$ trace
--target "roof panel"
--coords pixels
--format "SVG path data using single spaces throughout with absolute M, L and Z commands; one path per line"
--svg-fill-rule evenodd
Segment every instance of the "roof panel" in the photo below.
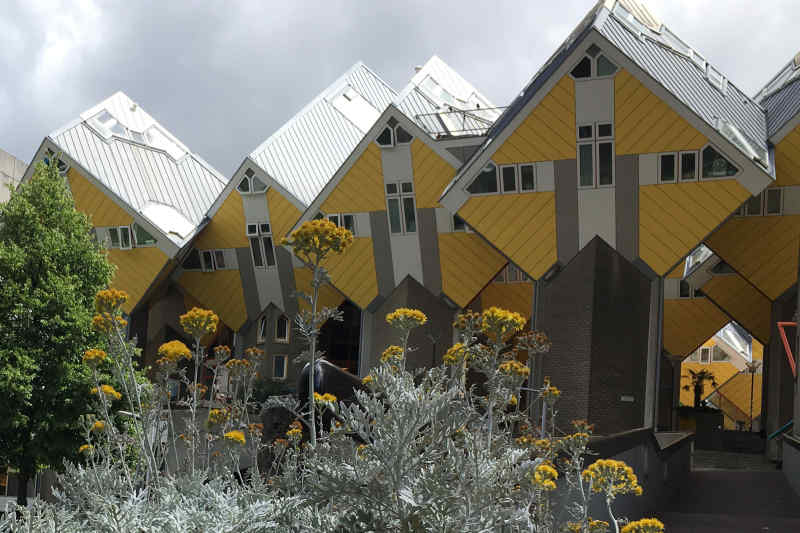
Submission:
M 795 79 L 779 90 L 763 98 L 760 103 L 767 109 L 767 130 L 770 137 L 777 133 L 782 127 L 800 112 L 800 79 Z

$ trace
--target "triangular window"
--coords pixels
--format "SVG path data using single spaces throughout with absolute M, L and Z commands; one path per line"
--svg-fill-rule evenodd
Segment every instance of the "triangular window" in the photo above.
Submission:
M 491 162 L 489 162 L 466 190 L 472 194 L 498 193 L 497 172 L 497 168 L 495 164 Z
M 254 177 L 251 178 L 252 182 L 252 191 L 255 192 L 261 192 L 266 191 L 267 187 L 261 180 L 254 176 Z
M 390 147 L 394 146 L 393 132 L 390 127 L 385 127 L 376 140 L 377 144 L 382 147 Z
M 702 150 L 702 177 L 706 178 L 725 177 L 732 176 L 738 173 L 738 169 L 710 145 Z
M 591 77 L 591 59 L 588 57 L 584 57 L 573 69 L 571 72 L 572 76 L 577 79 L 583 79 Z
M 249 179 L 246 177 L 242 179 L 237 188 L 240 192 L 250 192 L 250 184 Z
M 405 130 L 398 124 L 395 129 L 395 136 L 397 144 L 408 144 L 413 140 L 413 136 Z
M 614 64 L 603 55 L 600 55 L 596 60 L 597 76 L 605 76 L 612 75 L 616 72 L 617 68 L 615 64 Z

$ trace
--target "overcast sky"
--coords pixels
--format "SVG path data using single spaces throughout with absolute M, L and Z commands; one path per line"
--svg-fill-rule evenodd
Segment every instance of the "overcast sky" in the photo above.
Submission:
M 415 67 L 436 53 L 498 105 L 507 105 L 591 7 L 593 0 L 448 2 L 444 1 L 377 2 L 301 1 L 260 2 L 98 1 L 73 2 L 3 1 L 0 13 L 0 147 L 28 162 L 45 136 L 117 90 L 123 90 L 192 149 L 229 177 L 244 157 L 356 61 L 362 60 L 398 91 L 407 83 Z M 702 53 L 750 96 L 800 49 L 799 12 L 793 0 L 740 1 L 736 0 L 650 0 L 647 5 L 677 34 Z

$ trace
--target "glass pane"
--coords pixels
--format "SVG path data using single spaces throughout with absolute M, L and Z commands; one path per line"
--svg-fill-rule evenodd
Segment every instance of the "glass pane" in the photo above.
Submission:
M 494 193 L 498 192 L 497 178 L 496 171 L 496 167 L 493 163 L 489 163 L 470 185 L 467 189 L 472 194 Z
M 343 215 L 342 220 L 343 218 L 343 227 L 352 233 L 355 233 L 355 220 L 353 215 Z
M 709 348 L 702 348 L 701 351 L 700 358 L 701 362 L 706 363 L 710 362 L 709 361 L 709 352 L 710 352 Z
M 397 184 L 393 183 L 391 183 L 386 185 L 386 188 L 387 194 L 397 194 L 398 192 Z
M 686 298 L 690 297 L 691 291 L 690 292 L 690 287 L 687 281 L 683 280 L 680 281 L 679 296 L 682 298 Z
M 401 126 L 397 126 L 396 131 L 396 139 L 398 143 L 407 143 L 411 142 L 413 138 L 411 134 L 404 130 Z
M 271 237 L 263 237 L 264 250 L 266 261 L 267 266 L 275 266 L 275 257 Z
M 757 195 L 751 197 L 746 204 L 746 215 L 761 215 L 761 195 Z
M 598 179 L 599 185 L 613 185 L 613 147 L 612 143 L 598 143 Z
M 597 55 L 601 50 L 597 45 L 593 44 L 587 49 L 586 53 L 592 57 L 596 57 Z
M 133 227 L 134 231 L 135 241 L 137 245 L 142 246 L 156 244 L 156 239 L 143 228 L 138 224 L 134 224 Z
M 403 211 L 405 218 L 405 226 L 406 232 L 416 232 L 416 214 L 414 206 L 414 202 L 413 198 L 403 198 Z
M 247 235 L 256 235 L 258 234 L 257 225 L 255 224 L 248 224 L 247 227 Z
M 276 333 L 275 338 L 278 340 L 286 340 L 288 337 L 288 319 L 283 315 L 278 317 L 276 324 Z
M 211 251 L 203 251 L 201 255 L 203 263 L 203 270 L 210 271 L 214 270 L 213 260 Z
M 519 168 L 520 172 L 521 190 L 526 191 L 534 190 L 535 186 L 535 180 L 534 165 L 521 165 Z
M 508 273 L 507 278 L 509 282 L 514 282 L 518 281 L 519 276 L 518 273 L 518 269 L 514 266 L 509 264 L 508 269 Z
M 507 267 L 505 267 L 501 270 L 500 270 L 494 279 L 494 282 L 500 283 L 505 282 L 505 278 Z
M 599 124 L 598 127 L 598 137 L 611 137 L 613 132 L 611 124 Z
M 127 227 L 120 227 L 120 248 L 131 248 L 131 240 L 130 229 Z
M 681 154 L 680 158 L 681 164 L 681 180 L 692 180 L 696 178 L 697 169 L 696 158 L 696 153 L 693 152 L 689 153 L 685 153 Z
M 675 181 L 675 154 L 664 154 L 660 156 L 660 177 L 661 181 L 666 182 L 671 182 Z
M 781 189 L 770 188 L 766 190 L 767 197 L 766 206 L 766 210 L 767 214 L 781 214 Z
M 267 186 L 260 180 L 256 177 L 252 177 L 252 187 L 254 192 L 262 192 L 267 189 Z
M 250 186 L 249 179 L 247 178 L 243 178 L 237 188 L 241 192 L 249 192 L 250 190 Z
M 223 251 L 217 249 L 214 253 L 214 257 L 217 270 L 218 269 L 222 269 L 226 268 L 225 258 L 224 255 Z
M 393 198 L 388 199 L 389 216 L 390 228 L 391 233 L 402 233 L 402 225 L 400 211 L 400 206 L 399 199 Z
M 516 168 L 513 166 L 510 166 L 501 168 L 502 173 L 503 192 L 512 192 L 516 191 Z
M 192 249 L 183 262 L 182 267 L 186 270 L 201 270 L 200 254 L 196 249 Z
M 593 146 L 589 144 L 579 146 L 579 161 L 580 183 L 581 186 L 585 187 L 594 185 L 593 169 Z
M 282 355 L 275 355 L 274 358 L 274 367 L 273 378 L 285 378 L 286 356 Z
M 245 176 L 249 177 L 253 177 L 255 173 L 254 172 L 251 168 L 249 168 L 244 172 Z
M 120 244 L 119 233 L 117 228 L 109 228 L 109 231 L 108 229 L 110 239 L 111 247 L 118 248 L 119 248 Z
M 586 125 L 584 126 L 578 126 L 578 139 L 591 139 L 593 136 L 593 125 Z
M 271 233 L 270 229 L 270 225 L 266 223 L 262 223 L 260 224 L 259 225 L 259 230 L 261 234 L 267 234 Z
M 386 127 L 381 133 L 376 140 L 380 146 L 393 146 L 392 131 L 390 128 Z
M 338 226 L 339 226 L 339 219 L 338 215 L 329 215 L 328 218 L 329 221 Z
M 413 184 L 410 182 L 405 182 L 401 183 L 401 191 L 404 193 L 412 193 L 413 191 Z
M 713 147 L 709 146 L 702 151 L 702 161 L 703 177 L 722 177 L 735 175 L 739 170 L 713 148 Z
M 600 55 L 597 59 L 597 76 L 605 76 L 615 74 L 617 67 L 603 55 Z
M 591 61 L 589 57 L 584 57 L 574 68 L 571 73 L 573 77 L 578 78 L 589 78 L 591 75 Z
M 459 216 L 454 214 L 453 219 L 453 225 L 454 231 L 465 231 L 466 229 L 466 224 L 464 220 Z
M 257 238 L 251 238 L 250 241 L 251 250 L 253 261 L 255 267 L 264 267 L 263 258 L 261 253 L 261 249 Z
M 267 321 L 266 317 L 262 317 L 259 321 L 258 340 L 262 340 L 266 338 L 267 326 Z

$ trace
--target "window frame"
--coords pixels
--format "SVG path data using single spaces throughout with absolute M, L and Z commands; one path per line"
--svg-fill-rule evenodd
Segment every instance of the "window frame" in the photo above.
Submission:
M 214 250 L 199 250 L 201 262 L 201 272 L 214 272 L 216 269 L 214 253 Z M 207 265 L 206 260 L 206 254 L 208 254 L 210 264 Z
M 699 359 L 699 363 L 702 364 L 710 364 L 711 362 L 711 347 L 701 347 L 700 350 Z M 703 359 L 703 355 L 704 351 L 707 355 L 707 357 L 705 361 Z
M 273 341 L 277 343 L 286 344 L 290 343 L 291 333 L 291 322 L 285 314 L 281 313 L 276 317 L 273 332 Z M 278 336 L 278 324 L 281 319 L 285 319 L 286 323 L 286 336 L 282 338 Z
M 419 230 L 418 225 L 417 209 L 413 179 L 391 182 L 384 184 L 385 198 L 385 203 L 387 211 L 387 219 L 388 217 L 390 235 L 406 235 L 417 234 Z M 395 232 L 392 230 L 390 200 L 397 200 L 399 205 L 400 225 L 400 232 Z M 405 200 L 412 199 L 414 222 L 415 229 L 412 231 L 407 230 L 407 222 Z M 403 184 L 411 184 L 411 192 L 403 192 Z M 389 193 L 388 188 L 389 185 L 394 185 L 397 190 L 393 193 Z
M 609 122 L 603 121 L 597 121 L 592 124 L 592 137 L 579 138 L 579 128 L 589 126 L 589 124 L 584 124 L 576 125 L 576 157 L 578 189 L 589 189 L 612 188 L 616 186 L 616 163 L 615 140 L 615 130 L 613 121 Z M 606 184 L 600 184 L 600 145 L 610 145 L 611 153 L 611 182 Z M 592 150 L 591 163 L 592 161 L 592 185 L 581 184 L 581 146 L 591 146 Z M 611 125 L 611 136 L 598 137 L 600 125 Z
M 536 163 L 518 163 L 517 165 L 518 193 L 531 193 L 537 191 L 537 178 Z M 533 189 L 523 189 L 522 184 L 522 167 L 531 167 L 533 174 Z
M 480 197 L 481 196 L 487 196 L 501 193 L 499 165 L 490 159 L 486 162 L 481 170 L 475 178 L 468 184 L 464 187 L 464 191 L 467 195 Z M 494 166 L 495 191 L 476 193 L 470 192 L 469 189 L 484 172 L 489 165 Z
M 610 58 L 603 48 L 593 42 L 584 52 L 582 56 L 573 64 L 568 73 L 571 78 L 577 82 L 595 79 L 604 79 L 613 78 L 620 70 L 620 66 Z M 610 74 L 598 75 L 598 60 L 602 55 L 607 62 L 615 67 L 614 71 Z M 589 76 L 585 77 L 576 77 L 573 73 L 576 68 L 582 63 L 584 59 L 589 59 Z M 589 49 L 594 46 L 598 49 L 594 56 L 589 53 Z
M 396 146 L 395 137 L 395 133 L 394 128 L 387 124 L 378 134 L 374 140 L 377 146 L 381 148 L 392 148 Z M 382 144 L 378 139 L 388 130 L 390 133 L 390 140 L 389 144 Z
M 691 150 L 687 151 L 678 151 L 678 173 L 676 183 L 685 182 L 697 181 L 699 177 L 700 173 L 700 155 L 699 151 L 695 150 Z M 695 170 L 693 178 L 683 178 L 683 155 L 693 154 L 695 158 Z
M 414 139 L 414 135 L 404 128 L 398 123 L 392 128 L 393 132 L 393 140 L 395 146 L 401 146 L 410 145 Z M 404 130 L 403 131 L 411 138 L 407 141 L 400 142 L 397 133 L 398 128 L 399 129 Z
M 265 314 L 258 318 L 256 333 L 256 340 L 257 344 L 263 344 L 266 342 L 266 338 L 268 318 Z
M 288 376 L 288 355 L 284 354 L 274 354 L 273 356 L 272 375 L 272 379 L 276 381 L 285 381 Z M 277 365 L 279 358 L 283 358 L 282 359 L 283 376 L 276 376 L 276 371 Z
M 519 182 L 520 178 L 517 164 L 507 164 L 498 166 L 499 172 L 499 185 L 501 186 L 499 190 L 499 194 L 515 194 L 519 192 Z M 514 175 L 514 189 L 509 191 L 505 191 L 505 183 L 504 181 L 503 170 L 507 168 L 513 169 Z
M 752 196 L 745 201 L 742 207 L 744 216 L 747 217 L 764 216 L 765 211 L 764 198 L 763 191 L 757 195 Z M 751 213 L 749 210 L 749 206 L 753 198 L 758 198 L 759 210 L 757 213 Z
M 467 223 L 465 219 L 457 214 L 453 214 L 450 219 L 451 221 L 451 231 L 459 233 L 474 233 L 474 232 Z M 463 229 L 456 228 L 456 218 L 458 218 L 462 221 L 464 225 Z
M 679 156 L 679 152 L 662 152 L 658 154 L 658 180 L 660 184 L 674 184 L 679 182 L 680 171 L 680 165 L 678 160 Z M 662 162 L 663 157 L 673 156 L 673 180 L 664 180 L 662 170 L 664 167 Z
M 254 268 L 265 269 L 277 269 L 277 257 L 275 251 L 275 244 L 271 230 L 271 225 L 267 222 L 246 222 L 246 238 L 248 239 L 252 264 Z M 262 265 L 257 265 L 255 259 L 255 251 L 253 245 L 254 240 L 258 243 L 257 246 L 261 255 Z M 267 254 L 266 247 L 264 241 L 267 237 L 270 241 L 271 249 L 271 254 Z M 251 226 L 256 226 L 256 233 L 250 232 Z M 273 264 L 269 264 L 268 257 L 271 257 Z M 266 226 L 266 231 L 264 229 L 262 226 Z
M 762 211 L 765 216 L 782 216 L 783 212 L 784 202 L 783 187 L 769 187 L 762 192 L 763 198 L 763 207 Z M 770 191 L 777 192 L 779 195 L 779 207 L 777 212 L 772 212 L 772 213 L 768 211 L 769 201 L 769 195 Z
M 728 158 L 717 146 L 711 143 L 707 143 L 698 150 L 698 180 L 711 180 L 732 179 L 737 177 L 742 173 L 742 169 Z M 704 176 L 704 164 L 705 160 L 704 151 L 710 147 L 728 162 L 728 164 L 736 168 L 737 172 L 731 175 L 719 176 Z
M 345 217 L 351 217 L 353 223 L 351 232 L 353 236 L 357 236 L 357 217 L 355 213 L 330 213 L 325 215 L 325 219 L 335 224 L 337 227 L 341 227 L 347 229 L 344 223 Z M 336 221 L 331 220 L 331 217 L 336 217 Z

